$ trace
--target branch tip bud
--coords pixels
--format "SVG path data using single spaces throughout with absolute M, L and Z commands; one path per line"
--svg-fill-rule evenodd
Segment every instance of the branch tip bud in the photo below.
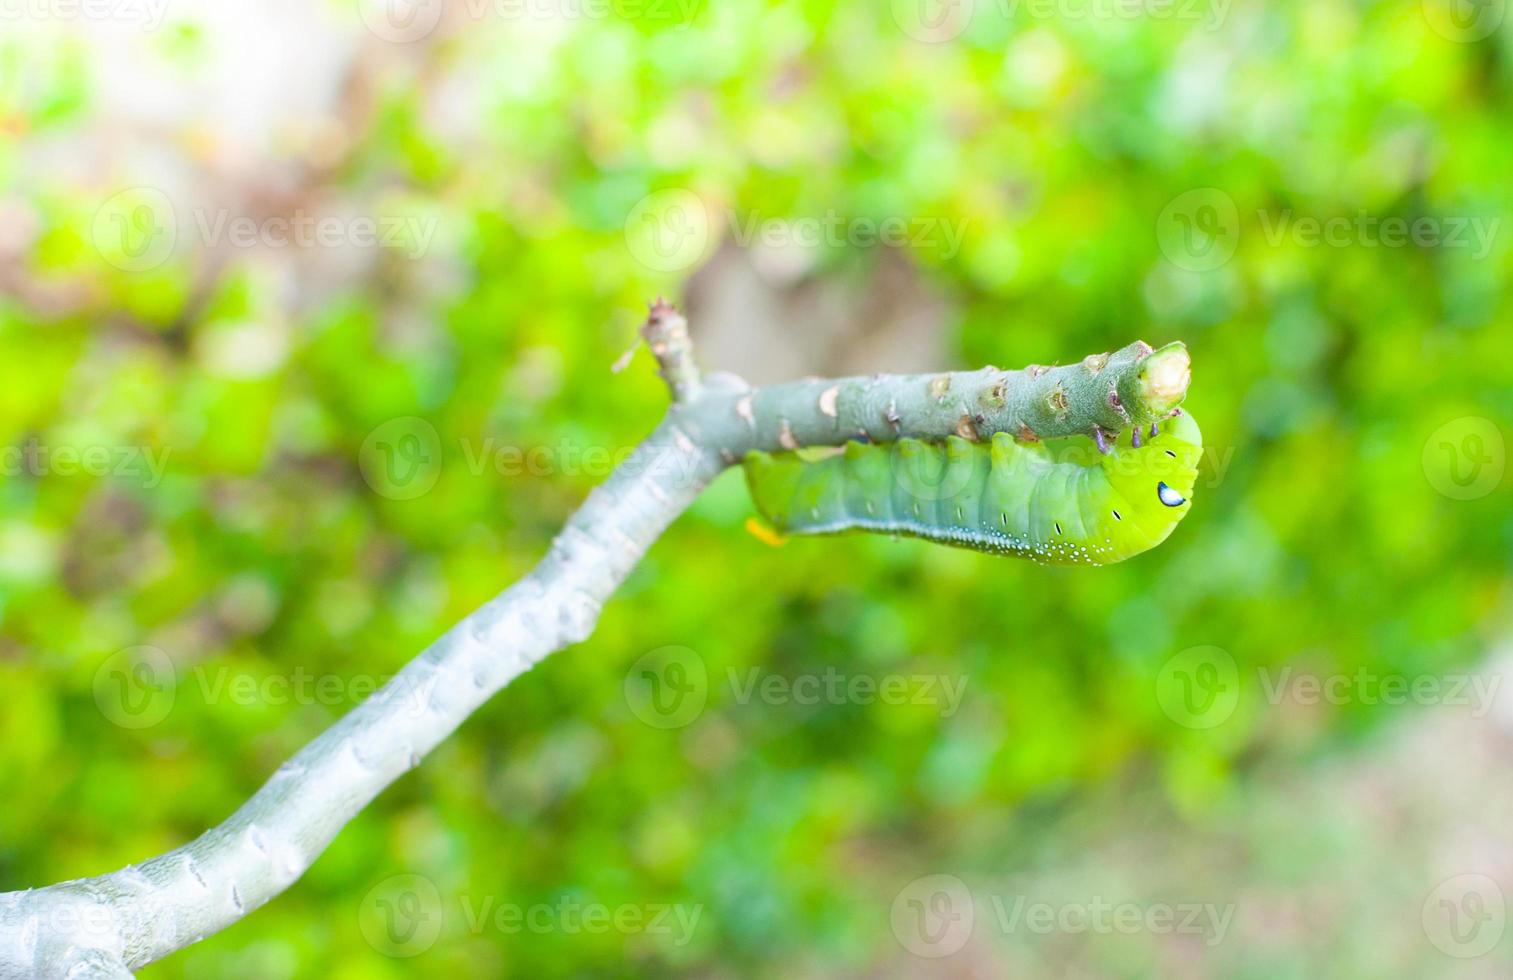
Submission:
M 1154 351 L 1142 359 L 1135 378 L 1134 393 L 1139 405 L 1155 416 L 1163 416 L 1179 405 L 1185 398 L 1191 378 L 1191 358 L 1184 343 L 1173 342 Z

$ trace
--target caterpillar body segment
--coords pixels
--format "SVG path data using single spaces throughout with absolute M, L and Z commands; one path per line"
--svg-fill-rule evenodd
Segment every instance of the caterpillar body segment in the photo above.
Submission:
M 1150 549 L 1163 542 L 1188 511 L 1203 443 L 1197 422 L 1185 411 L 1155 424 L 1152 437 L 1140 439 L 1133 429 L 1121 433 L 1105 455 L 1085 436 L 1026 443 L 1000 432 L 990 442 L 976 443 L 952 436 L 940 444 L 908 439 L 882 444 L 849 443 L 841 450 L 748 454 L 745 463 L 748 485 L 759 512 L 784 534 L 831 534 L 861 531 L 913 536 L 947 544 L 1054 564 L 1111 564 Z

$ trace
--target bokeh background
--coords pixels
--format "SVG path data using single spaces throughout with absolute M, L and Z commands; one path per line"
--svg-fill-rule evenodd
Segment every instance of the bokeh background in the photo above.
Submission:
M 529 569 L 572 508 L 658 419 L 667 398 L 644 351 L 612 373 L 654 295 L 685 302 L 705 365 L 765 382 L 812 374 L 1067 362 L 1133 341 L 1187 341 L 1196 363 L 1190 403 L 1210 446 L 1191 515 L 1161 549 L 1107 570 L 1053 569 L 889 538 L 761 541 L 738 473 L 727 473 L 663 536 L 586 641 L 523 676 L 361 815 L 293 889 L 237 926 L 142 972 L 145 977 L 1358 977 L 1505 976 L 1513 963 L 1505 901 L 1513 886 L 1513 692 L 1499 691 L 1509 654 L 1513 514 L 1503 457 L 1513 415 L 1508 158 L 1513 27 L 1502 0 L 855 0 L 464 0 L 370 3 L 13 0 L 0 9 L 0 889 L 22 888 L 110 870 L 180 844 L 228 815 L 274 768 L 454 622 Z

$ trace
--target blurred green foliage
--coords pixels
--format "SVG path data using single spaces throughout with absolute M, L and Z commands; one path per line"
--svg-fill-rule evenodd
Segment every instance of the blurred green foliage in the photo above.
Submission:
M 1175 17 L 1037 16 L 1026 6 L 981 3 L 957 37 L 925 41 L 910 4 L 738 1 L 643 17 L 587 17 L 550 30 L 502 17 L 410 45 L 368 44 L 372 110 L 323 180 L 367 209 L 437 222 L 424 259 L 396 252 L 311 299 L 260 253 L 234 254 L 216 273 L 193 247 L 144 272 L 117 269 L 97 247 L 101 200 L 154 177 L 129 161 L 98 183 L 28 166 L 45 145 L 94 153 L 109 70 L 66 35 L 44 46 L 0 39 L 0 186 L 35 229 L 8 277 L 79 297 L 53 310 L 14 287 L 0 303 L 0 444 L 166 452 L 163 475 L 8 470 L 0 488 L 0 887 L 17 888 L 101 872 L 173 847 L 222 819 L 351 699 L 231 698 L 216 678 L 383 677 L 529 568 L 601 474 L 561 463 L 514 476 L 471 462 L 489 437 L 501 445 L 623 451 L 655 424 L 666 397 L 644 354 L 622 375 L 608 374 L 652 295 L 679 295 L 689 269 L 648 269 L 626 218 L 654 190 L 692 189 L 719 215 L 939 218 L 966 228 L 959 251 L 926 241 L 907 255 L 948 305 L 957 366 L 1064 362 L 1139 339 L 1187 341 L 1195 360 L 1191 405 L 1213 450 L 1189 517 L 1163 548 L 1108 570 L 1054 569 L 881 537 L 793 541 L 774 549 L 742 530 L 751 510 L 738 474 L 725 475 L 657 544 L 584 644 L 555 655 L 502 694 L 358 818 L 290 892 L 231 930 L 146 971 L 147 976 L 857 975 L 898 960 L 888 907 L 904 880 L 945 869 L 1015 867 L 1025 837 L 1091 790 L 1154 781 L 1181 819 L 1203 825 L 1259 759 L 1302 759 L 1403 709 L 1363 704 L 1280 711 L 1247 679 L 1232 719 L 1200 731 L 1172 723 L 1152 691 L 1167 657 L 1197 644 L 1221 646 L 1249 679 L 1259 667 L 1434 676 L 1476 662 L 1506 621 L 1513 515 L 1504 481 L 1476 499 L 1455 499 L 1431 432 L 1458 419 L 1513 420 L 1508 229 L 1473 235 L 1508 213 L 1509 28 L 1464 41 L 1436 29 L 1434 3 L 1283 2 L 1227 8 L 1216 27 Z M 728 677 L 940 674 L 967 681 L 959 712 L 930 705 L 742 703 Z M 472 929 L 460 907 L 560 902 L 699 905 L 703 916 L 686 944 L 670 934 Z M 364 895 L 398 873 L 433 881 L 447 910 L 441 936 L 419 959 L 389 959 L 363 940 Z M 707 706 L 684 728 L 645 725 L 626 701 L 627 672 L 645 653 L 671 644 L 694 650 L 709 676 Z M 413 416 L 434 426 L 441 459 L 434 488 L 411 500 L 375 494 L 361 471 L 363 442 L 385 422 Z M 101 670 L 139 644 L 163 650 L 178 680 L 166 718 L 145 728 L 116 727 L 98 705 Z M 191 88 L 218 56 L 188 11 L 149 39 L 169 78 Z M 1466 226 L 1466 243 L 1385 245 L 1360 230 L 1359 215 Z M 1352 222 L 1340 245 L 1275 231 L 1282 219 Z M 812 274 L 875 260 L 875 248 L 822 249 Z M 193 161 L 193 132 L 162 138 Z

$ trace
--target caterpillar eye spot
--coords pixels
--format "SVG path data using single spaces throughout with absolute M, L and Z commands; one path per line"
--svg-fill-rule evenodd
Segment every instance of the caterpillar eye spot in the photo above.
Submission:
M 1166 455 L 1172 458 L 1176 458 L 1176 453 L 1170 450 L 1165 450 Z
M 1062 533 L 1062 529 L 1060 523 L 1055 521 L 1054 525 L 1056 532 L 1058 535 Z
M 1116 509 L 1111 511 L 1113 517 L 1117 520 L 1123 521 L 1120 514 Z
M 1175 507 L 1180 506 L 1187 501 L 1176 491 L 1163 482 L 1158 482 L 1157 493 L 1159 500 L 1165 505 L 1169 507 Z

